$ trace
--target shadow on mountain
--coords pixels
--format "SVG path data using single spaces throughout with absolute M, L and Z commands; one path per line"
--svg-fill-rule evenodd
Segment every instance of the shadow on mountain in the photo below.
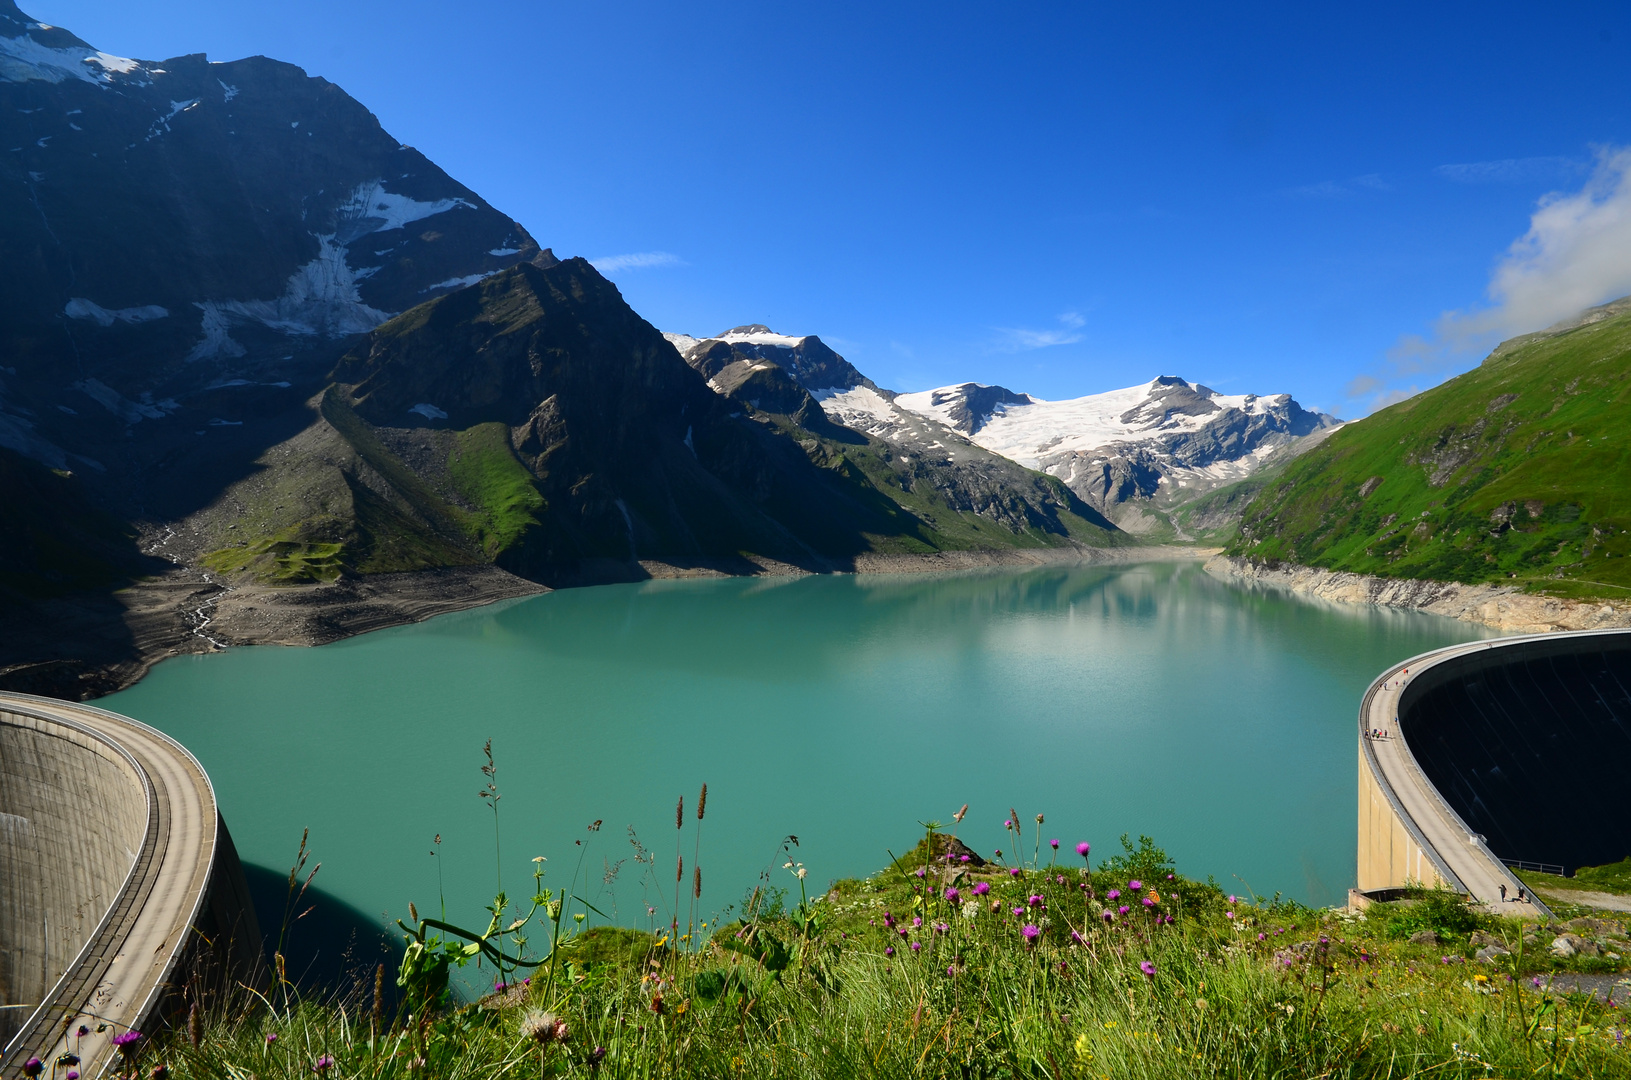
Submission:
M 288 977 L 302 992 L 320 996 L 360 994 L 371 1006 L 376 965 L 385 964 L 385 1006 L 388 1012 L 395 1009 L 397 990 L 395 983 L 400 941 L 394 929 L 387 931 L 381 917 L 371 916 L 315 886 L 307 889 L 297 907 L 290 904 L 287 872 L 244 862 L 243 869 L 265 943 L 268 970 L 275 970 L 273 958 L 281 938 Z

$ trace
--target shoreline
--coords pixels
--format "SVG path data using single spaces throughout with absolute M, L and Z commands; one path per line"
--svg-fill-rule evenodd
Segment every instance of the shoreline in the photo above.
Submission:
M 805 576 L 818 573 L 925 574 L 1072 564 L 1122 564 L 1147 561 L 1200 561 L 1216 556 L 1218 549 L 1165 545 L 1094 548 L 1073 546 L 1054 548 L 957 551 L 914 554 L 862 553 L 847 567 L 837 564 L 814 569 L 768 559 L 588 561 L 549 586 L 488 565 L 347 578 L 312 586 L 223 585 L 204 572 L 185 567 L 110 593 L 59 598 L 24 607 L 10 627 L 0 626 L 0 689 L 86 702 L 133 686 L 162 660 L 247 645 L 319 646 L 380 629 L 420 622 L 437 616 L 568 588 L 661 579 Z
M 1208 559 L 1203 567 L 1209 575 L 1236 584 L 1277 588 L 1338 603 L 1367 604 L 1417 610 L 1513 632 L 1534 633 L 1631 627 L 1631 602 L 1586 601 L 1530 595 L 1512 586 L 1467 584 L 1426 580 L 1384 578 L 1292 564 L 1272 566 L 1246 559 L 1218 554 Z

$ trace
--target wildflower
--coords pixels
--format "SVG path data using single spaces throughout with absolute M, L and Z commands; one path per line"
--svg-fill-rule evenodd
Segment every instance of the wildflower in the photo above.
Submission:
M 911 950 L 915 952 L 920 951 L 922 947 L 922 943 L 914 941 L 910 946 Z
M 1087 858 L 1091 850 L 1091 845 L 1087 842 L 1083 841 L 1078 843 L 1075 849 L 1080 857 Z
M 37 1057 L 30 1057 L 25 1063 L 23 1067 L 24 1075 L 28 1077 L 37 1077 L 41 1075 L 44 1069 L 44 1063 Z
M 961 863 L 966 863 L 970 862 L 970 856 L 965 854 L 960 856 L 959 859 Z
M 312 1067 L 312 1071 L 322 1076 L 337 1063 L 331 1055 L 324 1054 L 319 1056 Z
M 1230 895 L 1228 898 L 1228 902 L 1232 905 L 1237 903 L 1237 897 L 1234 895 Z
M 947 967 L 946 972 L 948 976 L 955 976 L 956 972 L 955 965 L 951 965 Z
M 958 902 L 960 898 L 960 893 L 958 889 L 954 887 L 947 887 L 944 891 L 944 898 L 948 901 L 954 903 Z
M 1145 960 L 1140 962 L 1139 967 L 1141 971 L 1145 976 L 1153 978 L 1156 973 L 1155 965 L 1151 961 Z
M 974 885 L 972 891 L 975 896 L 982 896 L 986 894 L 990 891 L 990 883 L 981 880 Z
M 1044 823 L 1044 815 L 1041 813 L 1037 813 L 1035 820 L 1038 825 Z
M 920 867 L 916 870 L 915 875 L 920 879 L 925 877 L 926 871 L 924 867 Z
M 1128 889 L 1133 892 L 1138 892 L 1142 890 L 1142 883 L 1139 879 L 1134 879 L 1129 881 Z
M 79 1071 L 70 1068 L 66 1075 L 66 1080 L 79 1080 L 80 1076 Z
M 1056 838 L 1050 840 L 1050 847 L 1055 850 L 1059 849 L 1060 841 Z
M 567 1040 L 569 1032 L 566 1022 L 552 1013 L 539 1010 L 529 1010 L 524 1016 L 520 1026 L 520 1032 L 523 1037 L 541 1046 L 554 1042 L 563 1042 Z
M 891 946 L 886 946 L 884 951 L 886 956 L 893 957 L 895 953 L 895 949 Z
M 1130 911 L 1130 907 L 1126 905 L 1122 905 L 1118 907 L 1118 914 L 1125 915 Z
M 141 1033 L 133 1030 L 128 1030 L 113 1037 L 112 1042 L 118 1049 L 127 1054 L 135 1054 L 135 1045 L 142 1037 Z
M 1266 934 L 1260 932 L 1257 936 L 1257 940 L 1262 941 L 1266 939 Z
M 1543 987 L 1543 980 L 1538 976 L 1534 976 L 1531 980 L 1533 986 L 1537 988 Z
M 1074 944 L 1081 945 L 1085 945 L 1085 939 L 1081 936 L 1079 932 L 1073 930 L 1070 935 L 1070 939 Z
M 1043 896 L 1039 895 L 1032 895 L 1028 897 L 1027 906 L 1045 906 L 1045 901 Z
M 893 928 L 896 921 L 891 912 L 885 910 L 884 915 L 884 922 L 886 927 Z
M 1008 829 L 1012 828 L 1013 824 L 1012 818 L 1004 821 L 1004 828 Z
M 1021 916 L 1025 914 L 1026 910 L 1024 907 L 1017 907 L 1012 908 L 1012 914 L 1016 916 Z
M 1174 916 L 1171 914 L 1167 914 L 1165 917 L 1165 923 L 1171 925 L 1174 921 Z
M 1102 916 L 1105 922 L 1109 923 L 1113 921 L 1113 916 L 1112 911 L 1106 910 L 1102 912 Z
M 607 1048 L 603 1046 L 595 1046 L 587 1056 L 587 1060 L 591 1068 L 597 1067 L 603 1060 L 607 1053 Z
M 1014 868 L 1010 868 L 1010 876 L 1018 878 L 1021 874 L 1021 869 L 1016 867 Z
M 1155 905 L 1155 901 L 1149 897 L 1143 897 L 1142 904 L 1147 908 L 1153 908 Z
M 1112 888 L 1107 892 L 1106 897 L 1107 900 L 1114 901 L 1119 899 L 1121 895 L 1120 890 Z
M 89 1034 L 89 1029 L 87 1025 L 82 1024 L 77 1027 L 76 1034 L 81 1039 Z
M 1022 927 L 1021 932 L 1027 943 L 1033 942 L 1040 936 L 1040 928 L 1031 924 L 1027 924 Z
M 922 918 L 918 916 L 914 916 L 912 923 L 913 927 L 920 927 L 922 924 Z
M 266 1044 L 269 1046 L 275 1043 L 279 1037 L 276 1033 L 267 1033 L 265 1037 Z
M 1231 920 L 1235 918 L 1235 913 L 1232 911 L 1225 911 L 1225 917 Z
M 1170 881 L 1175 880 L 1175 875 L 1170 873 L 1166 875 L 1166 879 Z

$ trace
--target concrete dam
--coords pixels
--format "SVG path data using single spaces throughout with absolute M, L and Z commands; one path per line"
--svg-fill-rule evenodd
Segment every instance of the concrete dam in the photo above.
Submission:
M 1367 894 L 1415 883 L 1450 886 L 1505 914 L 1549 914 L 1539 901 L 1512 902 L 1524 887 L 1506 867 L 1522 862 L 1563 872 L 1617 861 L 1631 854 L 1631 788 L 1625 763 L 1631 759 L 1631 630 L 1608 630 L 1526 636 L 1470 643 L 1414 657 L 1384 672 L 1369 688 L 1360 709 L 1358 891 Z
M 149 1033 L 197 1004 L 209 1008 L 236 979 L 255 978 L 261 969 L 261 939 L 243 873 L 205 771 L 183 747 L 146 725 L 95 707 L 20 694 L 0 694 L 0 1045 L 0 1077 L 21 1077 L 29 1057 L 51 1064 L 66 1052 L 79 1056 L 82 1075 L 95 1076 L 116 1054 L 113 1038 L 129 1030 Z

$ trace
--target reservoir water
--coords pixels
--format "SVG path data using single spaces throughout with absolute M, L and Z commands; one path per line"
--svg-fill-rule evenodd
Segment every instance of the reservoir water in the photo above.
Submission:
M 1042 838 L 1110 853 L 1122 833 L 1152 835 L 1190 875 L 1212 875 L 1229 890 L 1338 903 L 1354 875 L 1357 703 L 1370 680 L 1391 661 L 1493 632 L 1416 612 L 1331 604 L 1220 583 L 1189 562 L 921 575 L 663 581 L 561 591 L 365 635 L 319 648 L 247 647 L 166 661 L 135 687 L 98 702 L 171 733 L 203 761 L 244 860 L 285 876 L 305 827 L 322 868 L 316 884 L 370 917 L 436 908 L 440 888 L 456 921 L 481 925 L 497 880 L 493 811 L 481 797 L 484 742 L 493 740 L 504 883 L 512 896 L 528 894 L 534 855 L 548 857 L 546 884 L 564 884 L 582 860 L 588 898 L 609 917 L 640 925 L 674 904 L 675 799 L 686 797 L 685 876 L 689 894 L 698 785 L 710 784 L 700 852 L 704 913 L 738 901 L 763 872 L 798 896 L 780 852 L 791 834 L 812 883 L 872 872 L 912 846 L 925 822 L 971 807 L 959 834 L 982 853 L 1005 845 L 1003 822 L 1012 806 L 1025 821 L 1028 847 L 1043 812 Z M 656 860 L 637 864 L 630 826 Z

